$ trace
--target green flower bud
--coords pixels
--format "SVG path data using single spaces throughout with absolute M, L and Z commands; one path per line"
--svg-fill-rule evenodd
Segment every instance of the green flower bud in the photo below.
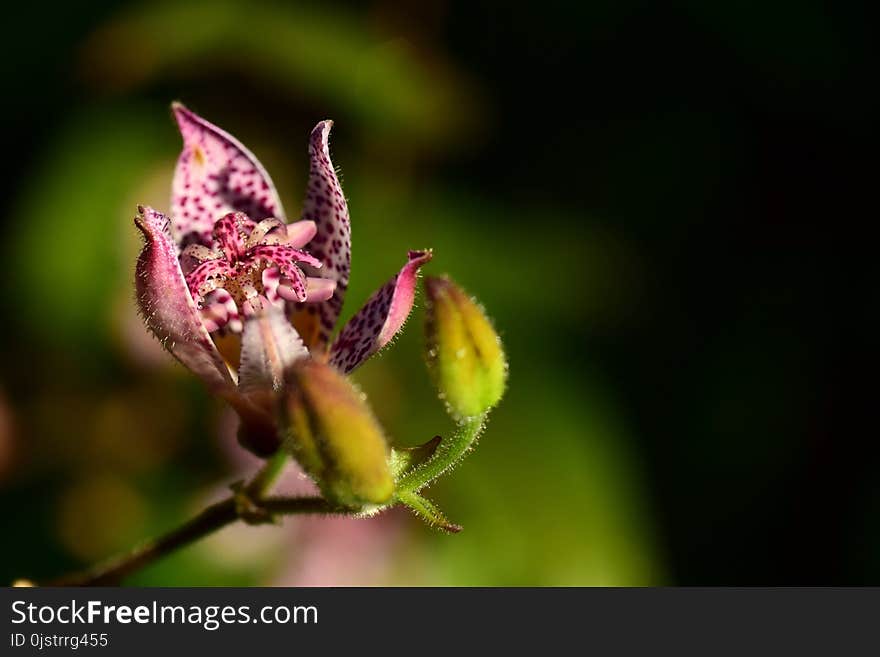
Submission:
M 296 364 L 286 372 L 287 388 L 281 400 L 281 426 L 285 433 L 285 443 L 299 463 L 315 480 L 328 500 L 346 506 L 386 503 L 393 495 L 394 485 L 388 461 L 389 449 L 382 431 L 363 395 L 340 373 L 328 364 L 307 359 Z
M 427 301 L 426 326 L 428 365 L 442 396 L 453 414 L 460 418 L 479 416 L 489 410 L 499 402 L 504 393 L 507 376 L 507 363 L 500 339 L 480 305 L 448 278 L 427 277 L 425 281 Z

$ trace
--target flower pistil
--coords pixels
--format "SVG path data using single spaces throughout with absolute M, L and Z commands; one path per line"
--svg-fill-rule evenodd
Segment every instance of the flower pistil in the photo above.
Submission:
M 184 250 L 183 257 L 189 257 L 192 268 L 186 276 L 187 286 L 200 311 L 206 327 L 211 332 L 224 328 L 236 333 L 242 332 L 242 319 L 258 312 L 268 304 L 283 306 L 285 301 L 297 302 L 326 300 L 333 294 L 335 283 L 331 280 L 307 276 L 301 268 L 302 264 L 318 269 L 322 266 L 321 261 L 301 249 L 315 234 L 315 224 L 308 220 L 287 225 L 277 219 L 271 218 L 256 222 L 242 212 L 230 212 L 217 221 L 212 230 L 212 248 L 199 244 L 192 244 Z

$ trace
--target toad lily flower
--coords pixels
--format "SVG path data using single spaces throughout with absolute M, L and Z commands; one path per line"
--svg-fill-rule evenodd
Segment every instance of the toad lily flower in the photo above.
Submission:
M 275 394 L 283 386 L 285 370 L 304 358 L 328 363 L 346 375 L 389 342 L 404 323 L 413 305 L 418 268 L 432 257 L 430 251 L 411 251 L 406 263 L 331 340 L 349 280 L 351 243 L 348 207 L 329 155 L 328 138 L 332 123 L 323 120 L 312 131 L 309 144 L 310 176 L 301 220 L 288 224 L 280 199 L 267 172 L 252 153 L 235 138 L 177 103 L 171 107 L 185 143 L 174 174 L 170 217 L 148 207 L 139 207 L 135 222 L 145 240 L 136 268 L 137 301 L 147 325 L 173 356 L 205 382 L 209 389 L 230 403 L 242 418 L 242 439 L 250 449 L 265 456 L 279 446 L 274 409 Z

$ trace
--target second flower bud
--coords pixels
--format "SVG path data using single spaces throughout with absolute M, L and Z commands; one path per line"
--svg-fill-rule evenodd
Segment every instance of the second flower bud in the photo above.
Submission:
M 319 486 L 327 500 L 346 506 L 356 507 L 387 502 L 393 494 L 394 484 L 388 463 L 389 449 L 383 432 L 363 396 L 352 383 L 330 365 L 308 359 L 297 363 L 286 372 L 286 390 L 280 401 L 280 416 L 285 446 Z

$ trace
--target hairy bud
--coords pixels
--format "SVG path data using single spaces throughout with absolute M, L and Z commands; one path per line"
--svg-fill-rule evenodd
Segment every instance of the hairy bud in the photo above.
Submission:
M 473 417 L 485 413 L 499 402 L 504 392 L 507 376 L 507 363 L 500 339 L 481 307 L 449 278 L 427 277 L 425 281 L 427 301 L 426 328 L 428 365 L 437 385 L 451 412 L 459 418 Z
M 389 449 L 382 430 L 361 393 L 340 373 L 330 365 L 309 359 L 296 363 L 286 373 L 286 388 L 280 402 L 281 425 L 286 443 L 296 459 L 315 480 L 328 500 L 347 506 L 384 503 L 392 497 L 394 485 L 388 461 Z

